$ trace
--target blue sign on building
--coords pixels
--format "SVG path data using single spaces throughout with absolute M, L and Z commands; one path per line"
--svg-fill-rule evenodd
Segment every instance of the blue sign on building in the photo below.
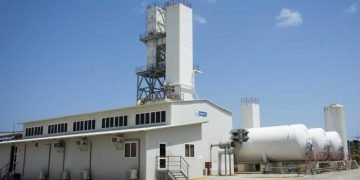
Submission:
M 203 111 L 197 111 L 195 112 L 196 116 L 208 117 L 207 116 L 207 112 Z

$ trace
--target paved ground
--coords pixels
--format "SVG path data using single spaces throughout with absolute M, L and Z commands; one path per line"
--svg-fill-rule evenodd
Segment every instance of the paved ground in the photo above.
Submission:
M 263 179 L 270 180 L 282 180 L 286 179 L 293 180 L 301 180 L 305 179 L 305 180 L 309 179 L 322 180 L 360 180 L 360 169 L 354 169 L 356 170 L 338 171 L 337 171 L 325 173 L 314 175 L 305 175 L 307 176 L 301 175 L 299 175 L 301 176 L 289 174 L 290 175 L 276 174 L 268 174 L 264 175 L 260 174 L 240 174 L 233 176 L 209 176 L 204 179 L 209 180 L 235 180 L 239 179 L 244 180 L 259 180 Z

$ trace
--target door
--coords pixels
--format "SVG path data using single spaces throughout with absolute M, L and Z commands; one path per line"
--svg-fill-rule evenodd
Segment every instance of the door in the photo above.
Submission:
M 160 155 L 159 162 L 160 163 L 159 166 L 160 164 L 159 168 L 161 169 L 165 169 L 167 165 L 166 160 L 166 144 L 164 143 L 160 143 L 159 146 L 159 152 L 160 150 L 159 155 L 160 153 L 159 157 Z

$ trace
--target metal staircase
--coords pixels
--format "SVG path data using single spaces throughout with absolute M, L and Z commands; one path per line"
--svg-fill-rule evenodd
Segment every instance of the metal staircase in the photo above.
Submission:
M 187 180 L 188 178 L 182 171 L 178 171 L 172 170 L 173 171 L 168 171 L 168 174 L 171 179 L 176 180 L 185 179 Z
M 166 172 L 166 174 L 165 175 L 169 177 L 173 180 L 178 180 L 183 179 L 188 180 L 189 178 L 189 165 L 186 161 L 182 156 L 157 156 L 156 167 L 157 165 L 157 171 L 160 172 Z

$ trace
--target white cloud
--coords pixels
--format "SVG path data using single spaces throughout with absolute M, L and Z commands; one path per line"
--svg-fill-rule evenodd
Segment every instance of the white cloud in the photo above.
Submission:
M 303 21 L 302 17 L 300 13 L 294 10 L 289 9 L 285 8 L 283 8 L 280 12 L 280 13 L 276 18 L 277 24 L 279 27 L 283 27 L 298 26 L 302 24 L 303 22 Z
M 200 23 L 201 24 L 206 24 L 207 22 L 206 18 L 196 14 L 194 16 L 196 22 Z
M 346 9 L 345 10 L 346 13 L 350 14 L 354 13 L 360 9 L 360 1 L 358 2 L 357 2 L 353 4 L 349 7 Z

